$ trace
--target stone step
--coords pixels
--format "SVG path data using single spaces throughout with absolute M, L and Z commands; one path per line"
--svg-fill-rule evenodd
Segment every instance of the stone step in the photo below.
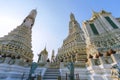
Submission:
M 55 77 L 60 75 L 50 74 L 45 74 L 44 77 L 49 76 L 50 76 L 54 77 L 55 75 Z
M 59 80 L 57 79 L 41 79 L 44 80 Z
M 47 76 L 43 77 L 43 79 L 57 79 L 59 77 L 57 76 Z
M 49 71 L 49 69 L 52 70 L 59 70 L 55 68 L 48 68 Z
M 47 75 L 54 76 L 59 76 L 61 74 L 46 74 L 43 76 L 49 76 Z
M 47 71 L 46 70 L 45 74 L 59 74 L 59 72 L 57 71 L 51 72 L 50 70 L 49 72 Z
M 59 72 L 59 70 L 47 70 L 47 72 Z
M 53 69 L 50 68 L 48 69 L 47 69 L 43 77 L 43 80 L 57 80 L 59 75 L 60 75 L 59 69 L 51 68 Z
M 45 72 L 45 74 L 59 74 L 59 72 Z
M 49 69 L 51 68 L 47 69 L 48 70 L 60 70 L 58 69 Z
M 51 69 L 46 70 L 49 71 L 58 71 L 60 70 Z

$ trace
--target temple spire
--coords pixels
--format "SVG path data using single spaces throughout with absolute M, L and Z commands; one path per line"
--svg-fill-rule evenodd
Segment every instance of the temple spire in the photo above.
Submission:
M 8 35 L 3 36 L 5 37 L 0 38 L 0 51 L 4 51 L 2 50 L 5 49 L 4 52 L 7 54 L 11 54 L 15 56 L 16 57 L 19 55 L 24 61 L 28 61 L 32 62 L 33 55 L 32 46 L 31 41 L 32 43 L 31 38 L 32 34 L 31 29 L 34 23 L 37 12 L 34 8 L 24 20 L 22 24 L 21 25 L 16 27 L 15 29 L 8 33 Z
M 70 15 L 70 20 L 73 21 L 75 20 L 74 14 L 72 12 Z
M 72 13 L 71 12 L 70 16 L 69 29 L 69 35 L 71 35 L 77 32 L 82 32 L 82 31 L 79 24 L 75 18 L 74 14 Z
M 34 24 L 37 13 L 37 10 L 35 9 L 34 8 L 24 20 L 22 24 L 22 25 L 27 27 L 31 29 Z

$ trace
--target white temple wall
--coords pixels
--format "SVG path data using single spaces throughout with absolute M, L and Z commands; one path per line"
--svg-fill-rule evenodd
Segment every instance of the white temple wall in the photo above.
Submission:
M 22 78 L 22 77 L 26 80 L 28 77 L 30 69 L 30 67 L 24 67 L 16 65 L 11 65 L 3 63 L 1 64 L 0 65 L 0 80 L 8 80 L 6 79 L 11 80 L 21 80 Z M 36 76 L 37 74 L 41 74 L 41 76 L 43 76 L 46 70 L 46 68 L 42 68 L 44 67 L 41 68 L 37 68 L 35 71 Z

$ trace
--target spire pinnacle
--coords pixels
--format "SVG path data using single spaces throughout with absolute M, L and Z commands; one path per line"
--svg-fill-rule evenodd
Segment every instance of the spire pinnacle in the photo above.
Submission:
M 95 12 L 92 8 L 92 14 L 96 14 L 98 12 Z
M 34 24 L 37 13 L 37 10 L 35 9 L 34 8 L 24 20 L 22 24 L 22 25 L 31 29 Z
M 52 56 L 54 56 L 54 50 L 52 50 Z
M 70 20 L 73 21 L 75 20 L 74 14 L 71 12 L 70 16 Z
M 98 14 L 98 13 L 93 10 L 92 11 L 92 17 L 99 15 Z
M 44 49 L 45 51 L 46 49 L 46 44 Z
M 37 14 L 37 9 L 33 9 L 28 16 L 32 18 L 35 18 Z
M 43 49 L 46 49 L 46 45 L 45 43 L 45 48 Z

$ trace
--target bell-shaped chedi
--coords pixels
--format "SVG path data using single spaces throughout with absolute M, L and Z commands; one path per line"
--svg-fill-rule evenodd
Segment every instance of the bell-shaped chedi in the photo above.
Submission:
M 13 30 L 9 33 L 3 37 L 0 38 L 0 53 L 3 54 L 11 54 L 15 56 L 20 55 L 21 58 L 25 61 L 27 60 L 32 61 L 33 56 L 33 52 L 31 48 L 32 48 L 31 41 L 31 35 L 32 31 L 31 30 L 35 21 L 35 18 L 37 14 L 37 12 L 34 8 L 24 20 L 22 24 Z

